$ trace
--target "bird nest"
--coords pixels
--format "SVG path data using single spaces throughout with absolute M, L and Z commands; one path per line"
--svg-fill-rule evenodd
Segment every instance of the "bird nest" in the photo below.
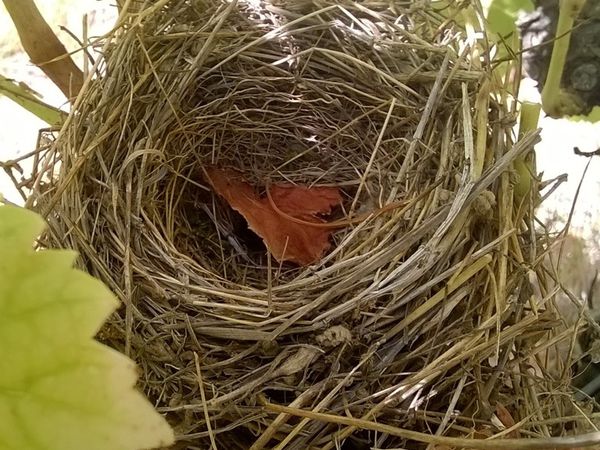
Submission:
M 490 68 L 487 49 L 454 22 L 452 9 L 435 10 L 425 2 L 340 2 L 328 0 L 272 3 L 165 0 L 122 12 L 115 30 L 102 41 L 102 54 L 59 135 L 36 152 L 30 206 L 43 213 L 51 225 L 43 244 L 77 249 L 82 267 L 103 281 L 119 296 L 123 306 L 100 332 L 99 339 L 135 359 L 142 373 L 140 386 L 175 428 L 179 448 L 304 449 L 419 448 L 432 444 L 492 448 L 489 441 L 471 440 L 496 434 L 526 448 L 527 442 L 555 444 L 547 437 L 585 429 L 582 412 L 574 407 L 563 382 L 544 363 L 556 325 L 551 275 L 540 263 L 547 244 L 535 231 L 530 197 L 516 195 L 513 163 L 530 152 L 538 137 L 534 132 L 513 141 L 514 113 Z M 292 207 L 270 195 L 278 188 L 313 193 L 326 188 L 338 197 L 325 208 L 313 207 L 310 195 Z M 310 232 L 303 243 L 320 242 L 310 256 L 288 257 L 294 237 L 285 224 Z M 272 213 L 252 218 L 253 206 Z M 285 241 L 283 251 L 271 243 Z

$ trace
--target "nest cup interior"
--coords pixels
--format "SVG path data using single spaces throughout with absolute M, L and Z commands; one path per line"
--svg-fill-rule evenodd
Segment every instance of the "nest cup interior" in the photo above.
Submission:
M 175 426 L 182 446 L 206 443 L 211 435 L 224 448 L 258 448 L 286 441 L 286 448 L 331 447 L 338 426 L 318 421 L 302 423 L 290 418 L 277 422 L 259 405 L 264 401 L 364 415 L 428 430 L 432 423 L 409 415 L 419 404 L 441 415 L 452 405 L 491 425 L 490 403 L 500 399 L 528 418 L 532 407 L 511 401 L 512 389 L 488 361 L 518 346 L 524 355 L 537 341 L 513 340 L 520 332 L 548 331 L 541 317 L 517 308 L 518 321 L 499 308 L 498 295 L 518 292 L 526 273 L 519 266 L 535 252 L 522 252 L 511 221 L 524 221 L 513 210 L 508 171 L 513 161 L 532 148 L 536 135 L 525 136 L 515 147 L 511 139 L 512 115 L 481 86 L 488 68 L 466 58 L 460 31 L 432 8 L 407 2 L 284 2 L 269 4 L 174 0 L 139 6 L 106 43 L 100 74 L 82 94 L 76 112 L 43 162 L 60 160 L 60 175 L 35 196 L 36 207 L 47 214 L 50 224 L 46 245 L 72 247 L 80 253 L 82 266 L 109 285 L 125 305 L 101 332 L 100 339 L 130 355 L 142 367 L 142 387 Z M 203 171 L 208 166 L 235 169 L 262 194 L 269 182 L 341 187 L 344 202 L 336 214 L 342 218 L 353 206 L 363 214 L 402 199 L 406 205 L 334 232 L 331 249 L 318 263 L 305 267 L 272 261 L 260 240 L 249 232 L 243 218 L 212 191 Z M 548 412 L 565 398 L 549 396 L 534 406 Z M 407 440 L 388 435 L 377 445 L 405 445 Z M 554 382 L 538 379 L 540 389 L 553 393 Z M 486 155 L 475 164 L 472 151 L 479 145 Z M 353 435 L 374 445 L 371 434 L 357 432 Z M 485 116 L 477 114 L 483 98 Z
M 163 99 L 164 121 L 173 123 L 166 137 L 156 140 L 168 167 L 159 183 L 148 186 L 151 192 L 142 192 L 143 197 L 153 201 L 160 215 L 154 222 L 175 224 L 167 237 L 178 250 L 192 258 L 206 270 L 239 285 L 266 288 L 268 256 L 258 237 L 248 230 L 243 219 L 221 200 L 210 193 L 202 169 L 206 164 L 236 169 L 264 195 L 266 184 L 282 181 L 307 185 L 337 186 L 343 190 L 345 212 L 353 205 L 362 213 L 373 211 L 399 199 L 410 199 L 413 194 L 429 189 L 439 169 L 439 152 L 420 141 L 407 157 L 415 126 L 419 123 L 434 75 L 445 55 L 427 49 L 419 51 L 418 66 L 411 62 L 403 45 L 383 51 L 366 31 L 355 29 L 351 19 L 339 23 L 333 33 L 326 31 L 331 22 L 319 16 L 275 35 L 260 45 L 255 45 L 228 60 L 228 54 L 212 54 L 185 86 L 185 95 L 174 112 Z M 341 248 L 328 264 L 344 259 L 344 254 L 362 241 L 360 237 L 344 241 L 350 230 L 344 229 L 335 235 L 335 247 Z M 240 11 L 244 29 L 265 33 L 265 27 Z M 286 264 L 278 269 L 279 281 L 292 279 L 298 275 L 298 269 Z M 438 120 L 453 114 L 460 105 L 455 101 L 438 108 Z M 411 71 L 429 72 L 429 84 L 411 83 Z M 271 29 L 287 22 L 281 17 L 271 15 Z M 396 76 L 381 79 L 381 66 L 393 71 Z M 448 182 L 452 172 L 438 173 L 437 182 Z M 352 42 L 353 34 L 363 34 L 364 41 Z M 348 40 L 354 45 L 351 54 L 343 47 Z M 249 45 L 257 38 L 251 34 L 245 37 Z M 235 40 L 233 54 L 243 44 Z M 398 219 L 398 232 L 407 227 Z M 404 165 L 405 177 L 397 175 Z M 441 121 L 437 131 L 441 133 L 444 125 Z
M 156 27 L 148 43 L 122 36 L 132 48 L 112 49 L 107 58 L 106 77 L 98 80 L 94 90 L 102 98 L 93 109 L 114 116 L 114 96 L 128 95 L 132 86 L 143 95 L 132 97 L 120 115 L 128 130 L 120 135 L 112 157 L 102 151 L 109 172 L 116 171 L 120 182 L 135 182 L 135 205 L 161 237 L 152 236 L 150 246 L 162 245 L 157 255 L 180 254 L 188 272 L 205 274 L 235 288 L 264 288 L 272 282 L 267 253 L 259 238 L 247 228 L 243 218 L 212 193 L 201 168 L 207 165 L 236 169 L 264 195 L 266 184 L 281 181 L 310 185 L 340 186 L 344 197 L 343 211 L 354 206 L 360 214 L 376 210 L 400 199 L 408 200 L 431 188 L 432 184 L 454 184 L 452 161 L 440 168 L 440 146 L 445 127 L 463 126 L 450 118 L 461 108 L 455 85 L 445 87 L 452 101 L 435 103 L 436 117 L 431 130 L 438 142 L 419 141 L 414 132 L 424 113 L 424 107 L 445 55 L 439 46 L 446 38 L 441 34 L 428 36 L 433 44 L 420 46 L 408 39 L 400 39 L 399 31 L 411 27 L 408 18 L 402 23 L 376 22 L 378 14 L 356 11 L 346 18 L 335 8 L 328 7 L 312 18 L 287 17 L 242 3 L 236 8 L 222 6 L 216 17 L 228 16 L 220 30 L 197 32 L 194 14 L 182 24 L 144 23 L 144 33 Z M 358 246 L 365 247 L 362 236 L 372 233 L 373 224 L 365 225 L 362 233 L 351 233 L 350 226 L 335 233 L 335 255 L 325 259 L 321 266 L 334 264 Z M 277 268 L 277 282 L 288 281 L 306 272 L 287 264 Z M 396 233 L 406 230 L 410 214 L 395 223 Z M 460 142 L 448 143 L 445 152 L 461 152 Z M 146 254 L 141 237 L 136 254 Z M 121 152 L 125 140 L 130 153 Z M 206 44 L 212 37 L 219 45 Z M 115 93 L 117 84 L 125 92 Z M 103 102 L 112 109 L 103 111 Z M 129 58 L 123 71 L 124 56 Z

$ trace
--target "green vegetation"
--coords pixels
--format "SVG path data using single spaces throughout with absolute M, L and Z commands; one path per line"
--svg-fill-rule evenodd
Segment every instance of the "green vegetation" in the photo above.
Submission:
M 117 307 L 117 300 L 102 283 L 72 267 L 76 255 L 73 251 L 55 250 L 34 251 L 32 244 L 45 225 L 41 217 L 27 210 L 10 206 L 0 206 L 0 448 L 7 450 L 47 449 L 76 450 L 141 449 L 171 444 L 174 434 L 166 422 L 134 387 L 137 376 L 134 364 L 126 357 L 94 340 L 94 336 L 104 321 Z
M 529 11 L 533 10 L 533 3 L 529 0 L 492 0 L 487 9 L 488 32 L 495 33 L 503 37 L 507 37 L 516 32 L 515 24 L 518 18 L 519 11 Z
M 17 83 L 1 75 L 0 76 L 0 94 L 4 95 L 14 101 L 22 107 L 32 113 L 45 122 L 52 126 L 59 125 L 65 120 L 66 113 L 54 107 L 43 102 L 29 89 L 25 86 Z
M 571 32 L 578 16 L 586 4 L 586 0 L 560 0 L 560 5 L 558 22 L 548 72 L 542 92 L 542 106 L 545 113 L 552 117 L 569 117 L 573 120 L 586 120 L 594 123 L 600 119 L 600 112 L 593 110 L 588 115 L 583 115 L 583 107 L 577 97 L 561 88 L 561 84 L 571 40 Z M 511 41 L 508 37 L 517 33 L 516 23 L 519 11 L 531 11 L 533 5 L 531 0 L 492 0 L 487 9 L 488 33 L 492 33 L 498 41 L 503 41 L 504 45 Z M 515 53 L 520 49 L 515 46 L 511 51 Z

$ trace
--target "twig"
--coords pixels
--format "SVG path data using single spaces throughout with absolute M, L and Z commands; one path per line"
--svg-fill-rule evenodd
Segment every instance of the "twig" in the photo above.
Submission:
M 15 25 L 24 49 L 33 63 L 39 67 L 47 75 L 69 100 L 73 100 L 79 92 L 83 84 L 83 73 L 72 60 L 63 44 L 59 40 L 48 24 L 41 15 L 33 0 L 3 0 L 5 6 Z
M 580 150 L 577 146 L 573 148 L 574 154 L 577 155 L 587 157 L 600 156 L 600 148 L 596 149 L 598 150 L 588 152 Z

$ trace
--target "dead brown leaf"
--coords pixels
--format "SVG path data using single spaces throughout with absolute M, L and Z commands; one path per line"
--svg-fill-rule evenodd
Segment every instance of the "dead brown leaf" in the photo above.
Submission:
M 495 412 L 498 418 L 506 428 L 510 428 L 514 426 L 516 422 L 509 411 L 505 406 L 498 402 L 496 406 L 496 410 Z M 508 433 L 507 437 L 512 438 L 519 438 L 521 433 L 516 429 Z
M 311 223 L 322 224 L 327 222 L 317 215 L 329 215 L 332 208 L 340 204 L 342 200 L 339 189 L 334 187 L 307 187 L 288 184 L 275 184 L 269 187 L 271 200 L 258 194 L 253 186 L 243 180 L 242 175 L 234 170 L 210 167 L 205 169 L 208 180 L 215 192 L 224 198 L 230 206 L 245 218 L 250 229 L 262 238 L 269 251 L 278 262 L 289 261 L 302 265 L 307 265 L 317 263 L 330 247 L 331 229 L 294 222 L 291 218 Z M 281 211 L 274 208 L 271 202 Z

